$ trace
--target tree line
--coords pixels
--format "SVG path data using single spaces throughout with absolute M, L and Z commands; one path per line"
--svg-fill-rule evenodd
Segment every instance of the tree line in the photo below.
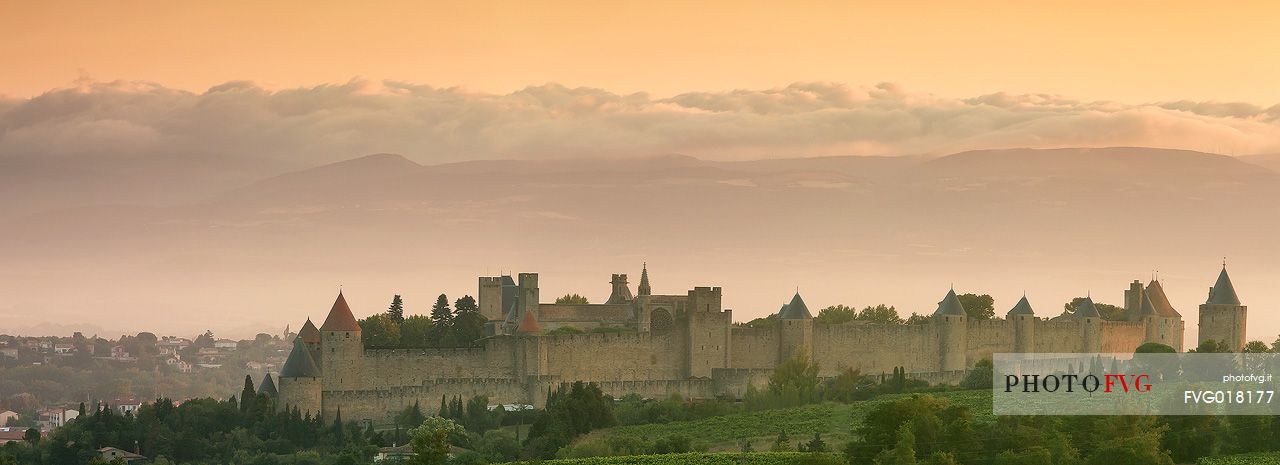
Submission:
M 364 347 L 429 348 L 468 347 L 476 346 L 478 341 L 484 337 L 484 326 L 487 320 L 480 314 L 476 300 L 468 295 L 456 300 L 451 309 L 447 295 L 441 293 L 432 306 L 429 315 L 405 315 L 403 298 L 399 295 L 395 295 L 387 311 L 357 321 L 361 328 L 362 340 Z

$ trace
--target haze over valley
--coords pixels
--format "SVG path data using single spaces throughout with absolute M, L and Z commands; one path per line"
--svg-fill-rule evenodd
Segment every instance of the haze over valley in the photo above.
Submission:
M 998 312 L 1006 311 L 1025 291 L 1039 316 L 1055 316 L 1070 298 L 1091 293 L 1096 301 L 1120 304 L 1129 280 L 1150 280 L 1156 269 L 1175 307 L 1191 322 L 1226 255 L 1240 296 L 1251 309 L 1250 338 L 1271 340 L 1280 323 L 1267 309 L 1280 303 L 1280 292 L 1266 285 L 1279 277 L 1268 265 L 1280 258 L 1271 233 L 1280 225 L 1280 175 L 1262 165 L 1268 158 L 1238 158 L 1190 151 L 1142 148 L 971 151 L 942 156 L 776 158 L 750 161 L 712 161 L 681 155 L 533 160 L 485 160 L 425 165 L 395 154 L 377 154 L 243 182 L 224 180 L 197 198 L 57 207 L 4 215 L 0 251 L 9 265 L 0 273 L 1 315 L 16 329 L 43 323 L 86 323 L 113 330 L 193 333 L 207 328 L 228 335 L 247 334 L 322 315 L 341 285 L 358 317 L 384 310 L 392 294 L 405 295 L 408 313 L 425 313 L 437 294 L 476 294 L 476 276 L 531 271 L 542 273 L 543 300 L 577 292 L 597 303 L 609 295 L 608 274 L 629 273 L 634 284 L 647 261 L 656 292 L 679 293 L 698 285 L 724 286 L 725 304 L 741 322 L 773 312 L 798 288 L 811 306 L 892 304 L 903 314 L 930 312 L 948 288 L 994 295 Z M 35 198 L 44 186 L 9 186 L 11 198 Z

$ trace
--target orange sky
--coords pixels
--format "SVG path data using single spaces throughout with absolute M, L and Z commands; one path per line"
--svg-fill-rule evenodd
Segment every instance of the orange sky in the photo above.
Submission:
M 31 96 L 86 76 L 99 80 L 145 80 L 196 91 L 230 80 L 250 80 L 278 88 L 348 81 L 357 76 L 501 93 L 548 81 L 605 88 L 617 92 L 646 91 L 662 96 L 693 90 L 760 89 L 813 80 L 865 84 L 891 80 L 918 91 L 961 97 L 999 91 L 1056 93 L 1082 98 L 1139 102 L 1180 99 L 1246 101 L 1268 105 L 1280 101 L 1280 34 L 1275 33 L 1280 2 L 1060 2 L 1059 6 L 1027 5 L 1034 2 L 785 2 L 634 2 L 626 5 L 597 2 L 333 2 L 205 2 L 25 2 L 0 0 L 0 52 L 6 71 L 0 74 L 0 94 Z

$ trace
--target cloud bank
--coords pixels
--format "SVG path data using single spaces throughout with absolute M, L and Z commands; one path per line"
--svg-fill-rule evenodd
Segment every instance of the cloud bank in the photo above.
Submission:
M 861 87 L 822 82 L 798 83 L 776 89 L 686 93 L 667 98 L 547 84 L 501 95 L 388 81 L 354 80 L 345 84 L 274 90 L 249 82 L 227 82 L 199 94 L 144 82 L 88 82 L 27 99 L 0 98 L 0 156 L 108 160 L 147 159 L 154 157 L 246 157 L 305 167 L 374 152 L 396 152 L 425 163 L 502 158 L 622 157 L 677 153 L 715 159 L 733 159 L 833 155 L 939 154 L 979 148 L 1035 147 L 1146 146 L 1241 154 L 1280 152 L 1280 105 L 1266 107 L 1247 103 L 1179 101 L 1144 104 L 1075 100 L 1056 95 L 999 93 L 960 99 L 910 92 L 890 83 Z

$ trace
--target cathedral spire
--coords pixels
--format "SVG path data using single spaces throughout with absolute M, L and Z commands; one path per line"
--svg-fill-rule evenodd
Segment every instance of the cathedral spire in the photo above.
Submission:
M 637 296 L 646 296 L 651 295 L 651 289 L 647 272 L 647 263 L 642 263 L 642 273 L 637 291 Z

